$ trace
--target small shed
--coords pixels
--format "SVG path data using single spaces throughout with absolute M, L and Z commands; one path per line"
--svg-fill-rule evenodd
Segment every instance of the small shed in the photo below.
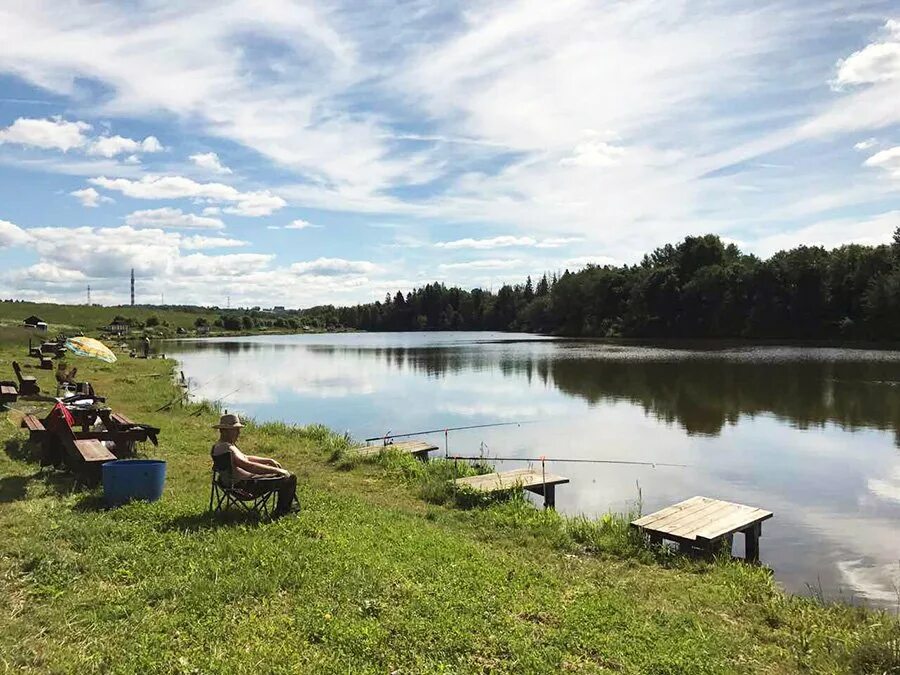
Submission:
M 121 333 L 128 333 L 130 326 L 126 323 L 113 321 L 111 324 L 103 329 L 105 332 L 118 334 Z
M 41 331 L 47 331 L 48 327 L 47 323 L 40 318 L 35 315 L 25 318 L 23 322 L 24 327 Z
M 196 327 L 196 331 L 198 335 L 208 335 L 210 331 L 210 327 L 207 325 L 201 325 Z

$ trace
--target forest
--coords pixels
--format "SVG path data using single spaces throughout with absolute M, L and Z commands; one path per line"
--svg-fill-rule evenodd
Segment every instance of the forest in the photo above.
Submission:
M 435 330 L 484 330 L 523 331 L 575 337 L 839 339 L 888 340 L 900 339 L 900 228 L 895 230 L 892 244 L 875 246 L 847 245 L 830 250 L 817 246 L 803 246 L 779 252 L 766 259 L 742 252 L 735 244 L 725 244 L 717 235 L 691 236 L 675 245 L 667 244 L 646 255 L 638 265 L 590 265 L 578 271 L 549 274 L 514 285 L 503 285 L 495 294 L 478 288 L 469 290 L 434 282 L 406 293 L 389 294 L 384 301 L 345 307 L 321 306 L 300 311 L 300 321 L 310 325 L 378 331 Z

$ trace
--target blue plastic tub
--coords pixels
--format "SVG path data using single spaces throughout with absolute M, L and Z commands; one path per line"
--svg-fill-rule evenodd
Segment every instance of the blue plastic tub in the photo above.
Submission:
M 102 475 L 105 501 L 110 506 L 118 506 L 133 500 L 156 501 L 160 499 L 164 487 L 166 472 L 166 462 L 162 460 L 117 460 L 108 462 L 102 465 Z

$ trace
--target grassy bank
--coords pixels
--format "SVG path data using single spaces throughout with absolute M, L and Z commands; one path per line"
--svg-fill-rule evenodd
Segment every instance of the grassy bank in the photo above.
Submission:
M 79 370 L 115 407 L 134 419 L 163 428 L 160 448 L 147 447 L 149 455 L 167 459 L 169 475 L 163 501 L 106 511 L 95 493 L 73 491 L 71 481 L 30 461 L 16 410 L 6 414 L 0 432 L 0 580 L 0 667 L 15 672 L 365 672 L 380 673 L 559 672 L 690 673 L 895 672 L 900 663 L 898 622 L 886 614 L 783 595 L 764 570 L 726 562 L 705 564 L 642 548 L 618 516 L 588 522 L 534 509 L 522 499 L 478 504 L 446 489 L 445 476 L 455 468 L 439 462 L 429 467 L 390 454 L 367 463 L 351 460 L 342 452 L 346 442 L 320 427 L 295 428 L 279 424 L 249 425 L 241 441 L 246 452 L 274 455 L 299 474 L 302 513 L 265 525 L 207 516 L 210 448 L 216 411 L 196 405 L 156 411 L 177 396 L 168 361 L 123 360 L 113 365 L 78 360 Z M 0 372 L 12 373 L 8 362 L 25 352 L 22 346 L 1 345 Z M 31 370 L 51 390 L 51 373 Z

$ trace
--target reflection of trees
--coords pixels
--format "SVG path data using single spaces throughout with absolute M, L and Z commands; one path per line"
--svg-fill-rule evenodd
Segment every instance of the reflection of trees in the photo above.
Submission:
M 334 345 L 298 345 L 237 341 L 180 343 L 181 351 L 216 350 L 227 353 L 264 350 L 271 351 L 302 349 L 312 353 L 350 359 L 383 361 L 389 370 L 408 371 L 434 377 L 471 371 L 498 370 L 505 376 L 535 379 L 592 403 L 623 400 L 641 406 L 649 414 L 668 423 L 678 423 L 690 434 L 718 435 L 726 424 L 736 422 L 740 415 L 773 414 L 802 428 L 832 422 L 849 429 L 869 427 L 894 430 L 900 446 L 900 361 L 797 361 L 729 360 L 713 356 L 646 360 L 633 357 L 640 352 L 587 352 L 578 356 L 549 351 L 538 353 L 509 349 L 458 347 L 369 347 Z
M 900 430 L 900 363 L 799 361 L 787 362 L 737 362 L 711 358 L 668 361 L 573 359 L 553 360 L 548 364 L 551 379 L 561 391 L 582 397 L 593 403 L 604 399 L 632 401 L 660 419 L 681 424 L 689 433 L 717 435 L 726 423 L 735 423 L 741 414 L 772 413 L 802 428 L 832 422 L 847 428 L 872 427 Z

